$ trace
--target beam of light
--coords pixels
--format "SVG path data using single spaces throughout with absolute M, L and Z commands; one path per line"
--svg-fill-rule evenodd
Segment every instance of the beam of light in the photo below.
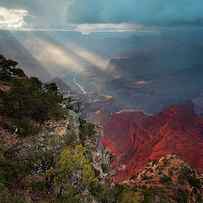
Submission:
M 58 76 L 63 74 L 68 71 L 75 72 L 79 73 L 84 71 L 84 69 L 83 65 L 77 57 L 70 53 L 68 51 L 58 44 L 52 42 L 41 38 L 36 36 L 37 35 L 30 35 L 32 36 L 28 39 L 21 40 L 21 43 L 29 50 L 31 50 L 32 55 L 53 75 Z
M 55 44 L 53 44 L 47 41 L 39 40 L 38 41 L 39 47 L 43 47 L 42 48 L 40 52 L 37 56 L 38 60 L 43 64 L 47 65 L 51 65 L 55 64 L 66 70 L 68 69 L 68 70 L 76 72 L 81 72 L 83 71 L 83 67 L 82 66 L 79 62 L 78 59 L 74 58 L 74 56 L 69 55 L 63 48 Z
M 85 60 L 91 64 L 96 66 L 102 69 L 102 70 L 106 70 L 105 69 L 107 66 L 108 61 L 106 60 L 102 57 L 86 50 L 86 49 L 78 47 L 79 46 L 74 45 L 71 47 L 73 47 L 72 51 L 83 59 Z
M 15 29 L 19 29 L 25 26 L 26 25 L 25 21 L 25 17 L 29 14 L 27 10 L 19 9 L 8 9 L 4 7 L 0 7 L 0 29 L 8 29 L 10 30 Z
M 108 71 L 112 71 L 114 67 L 113 66 L 109 67 L 108 65 L 109 61 L 109 59 L 107 59 L 99 55 L 88 50 L 84 48 L 82 48 L 76 45 L 77 44 L 70 43 L 69 46 L 71 49 L 71 50 L 73 53 L 81 58 L 92 65 L 99 68 L 101 70 L 106 71 L 108 67 Z

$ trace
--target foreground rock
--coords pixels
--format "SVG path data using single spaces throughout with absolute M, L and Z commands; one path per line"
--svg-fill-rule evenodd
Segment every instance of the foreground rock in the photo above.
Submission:
M 189 165 L 175 155 L 168 155 L 163 157 L 157 161 L 153 161 L 147 164 L 143 171 L 139 173 L 137 177 L 132 178 L 128 183 L 131 185 L 150 191 L 154 194 L 152 199 L 154 203 L 161 202 L 161 198 L 165 200 L 165 202 L 185 202 L 196 203 L 201 202 L 201 189 L 202 187 L 201 178 L 196 171 L 192 169 Z

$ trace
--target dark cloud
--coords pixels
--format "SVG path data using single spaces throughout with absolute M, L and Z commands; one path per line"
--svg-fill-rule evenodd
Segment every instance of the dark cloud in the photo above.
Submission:
M 195 23 L 200 21 L 203 17 L 203 8 L 201 0 L 183 0 L 179 1 L 175 0 L 129 0 L 102 0 L 98 1 L 88 0 L 85 1 L 73 0 L 68 9 L 67 15 L 69 20 L 74 20 L 74 22 L 80 21 L 81 22 L 91 21 L 102 22 L 135 22 L 149 24 L 162 24 Z M 98 3 L 92 3 L 96 1 Z
M 163 25 L 178 24 L 201 24 L 203 17 L 203 7 L 202 0 L 154 0 L 28 0 L 1 0 L 0 6 L 6 6 L 12 8 L 19 8 L 28 9 L 31 14 L 36 17 L 31 20 L 32 24 L 41 25 L 49 25 L 58 26 L 65 25 L 69 23 L 109 23 L 132 22 L 147 24 L 159 24 Z

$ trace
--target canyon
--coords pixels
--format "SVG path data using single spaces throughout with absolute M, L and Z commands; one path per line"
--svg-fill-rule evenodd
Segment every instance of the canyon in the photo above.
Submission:
M 123 111 L 112 114 L 110 119 L 103 125 L 104 136 L 102 137 L 101 142 L 108 151 L 112 154 L 113 158 L 111 164 L 111 166 L 114 171 L 113 181 L 117 183 L 127 180 L 142 171 L 149 161 L 155 160 L 159 160 L 160 158 L 169 154 L 177 155 L 181 159 L 193 167 L 199 172 L 203 173 L 203 161 L 201 157 L 203 156 L 203 118 L 195 114 L 194 109 L 194 105 L 190 102 L 172 106 L 155 115 L 146 115 L 142 112 L 130 111 Z

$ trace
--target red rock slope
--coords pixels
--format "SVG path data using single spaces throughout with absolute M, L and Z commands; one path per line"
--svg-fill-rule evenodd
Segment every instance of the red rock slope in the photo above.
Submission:
M 104 136 L 101 141 L 106 148 L 114 155 L 114 159 L 112 162 L 112 167 L 115 171 L 114 181 L 119 182 L 127 179 L 130 177 L 135 175 L 144 168 L 149 161 L 153 160 L 157 160 L 168 154 L 175 154 L 188 163 L 200 172 L 203 173 L 203 118 L 198 117 L 194 112 L 192 103 L 174 106 L 173 106 L 158 114 L 153 116 L 148 116 L 139 112 L 122 112 L 113 114 L 111 119 L 104 125 Z

